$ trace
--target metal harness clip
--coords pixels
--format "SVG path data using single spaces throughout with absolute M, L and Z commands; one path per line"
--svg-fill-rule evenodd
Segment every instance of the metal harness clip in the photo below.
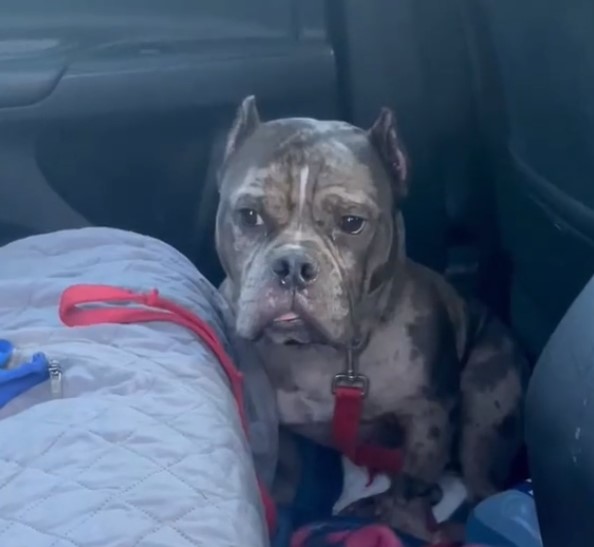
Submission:
M 357 369 L 357 365 L 353 350 L 351 349 L 347 350 L 346 367 L 345 372 L 339 373 L 334 376 L 332 383 L 332 394 L 336 393 L 337 388 L 344 387 L 359 389 L 361 391 L 363 398 L 367 396 L 369 389 L 369 380 L 367 376 L 358 372 Z

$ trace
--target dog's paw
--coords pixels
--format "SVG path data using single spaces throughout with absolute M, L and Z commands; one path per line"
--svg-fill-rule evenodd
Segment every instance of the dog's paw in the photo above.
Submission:
M 435 494 L 432 490 L 430 495 L 404 500 L 390 492 L 357 501 L 342 511 L 340 515 L 371 519 L 379 523 L 384 524 L 432 545 L 456 543 L 463 541 L 464 537 L 464 526 L 453 523 L 444 523 L 436 526 L 431 517 L 431 509 Z
M 433 525 L 430 498 L 419 498 L 404 500 L 387 496 L 377 502 L 376 511 L 376 518 L 386 524 L 397 530 L 417 538 L 426 542 L 432 542 L 438 531 Z

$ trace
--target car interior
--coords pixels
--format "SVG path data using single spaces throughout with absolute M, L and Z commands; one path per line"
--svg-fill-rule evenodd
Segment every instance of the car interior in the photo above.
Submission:
M 589 516 L 594 494 L 594 427 L 591 392 L 593 290 L 584 289 L 594 272 L 594 4 L 588 0 L 454 0 L 447 2 L 426 0 L 106 0 L 91 3 L 74 0 L 2 0 L 0 14 L 0 245 L 31 235 L 84 226 L 112 226 L 158 237 L 186 255 L 215 286 L 223 279 L 214 248 L 214 222 L 218 198 L 216 180 L 224 139 L 238 104 L 246 95 L 256 94 L 262 117 L 301 116 L 345 120 L 361 127 L 369 127 L 383 105 L 394 109 L 412 167 L 411 194 L 404 208 L 408 253 L 413 259 L 445 274 L 464 294 L 483 300 L 510 326 L 536 369 L 527 404 L 528 457 L 545 547 L 589 545 L 594 534 L 594 522 Z

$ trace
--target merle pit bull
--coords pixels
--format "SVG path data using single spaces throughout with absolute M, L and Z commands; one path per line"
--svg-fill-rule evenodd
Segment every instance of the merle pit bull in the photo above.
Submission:
M 401 442 L 405 456 L 403 472 L 395 478 L 392 490 L 377 500 L 375 510 L 388 523 L 429 540 L 442 537 L 427 530 L 424 513 L 431 488 L 449 465 L 458 468 L 473 500 L 479 500 L 500 489 L 523 439 L 521 421 L 527 364 L 505 328 L 476 305 L 465 302 L 441 276 L 406 258 L 404 222 L 399 209 L 408 192 L 408 168 L 392 112 L 385 108 L 369 131 L 342 122 L 297 118 L 261 122 L 253 96 L 242 103 L 229 136 L 219 180 L 220 198 L 216 227 L 216 245 L 227 277 L 220 289 L 235 310 L 237 333 L 256 344 L 275 389 L 282 424 L 323 444 L 331 445 L 330 430 L 334 400 L 330 389 L 334 376 L 344 370 L 345 352 L 355 350 L 360 370 L 369 379 L 369 392 L 365 399 L 360 436 L 381 443 Z

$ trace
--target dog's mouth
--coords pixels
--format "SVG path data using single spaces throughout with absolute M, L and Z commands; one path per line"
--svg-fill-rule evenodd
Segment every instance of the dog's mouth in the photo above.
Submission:
M 290 311 L 281 314 L 272 319 L 266 330 L 267 335 L 273 342 L 285 345 L 304 345 L 312 342 L 312 330 L 310 325 L 301 315 L 294 311 Z
M 327 308 L 320 302 L 315 303 L 298 294 L 292 295 L 282 293 L 278 295 L 262 295 L 261 300 L 254 299 L 251 307 L 247 306 L 239 310 L 238 318 L 247 320 L 237 322 L 243 327 L 247 327 L 239 333 L 246 338 L 254 340 L 263 337 L 274 344 L 281 345 L 335 345 L 341 342 L 343 337 L 341 329 L 343 318 L 337 319 L 330 315 Z
M 273 319 L 272 324 L 276 326 L 285 327 L 290 327 L 301 324 L 303 323 L 303 319 L 296 313 L 291 311 L 283 314 Z

